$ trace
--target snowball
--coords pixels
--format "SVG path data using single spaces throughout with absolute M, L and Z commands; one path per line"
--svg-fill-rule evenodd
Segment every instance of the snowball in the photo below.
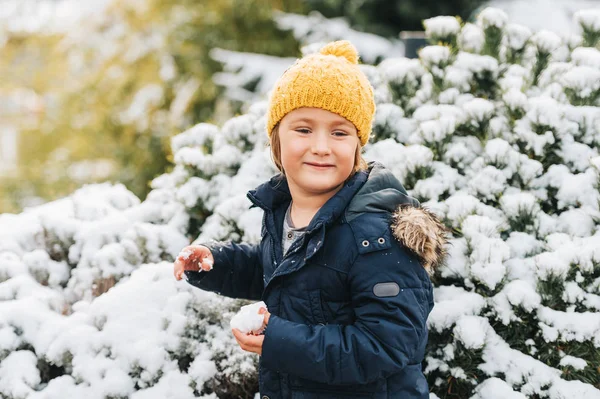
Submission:
M 261 307 L 267 308 L 266 304 L 262 301 L 253 304 L 242 306 L 239 312 L 233 316 L 230 322 L 230 326 L 239 330 L 244 333 L 251 333 L 260 334 L 263 330 L 264 315 L 257 313 Z

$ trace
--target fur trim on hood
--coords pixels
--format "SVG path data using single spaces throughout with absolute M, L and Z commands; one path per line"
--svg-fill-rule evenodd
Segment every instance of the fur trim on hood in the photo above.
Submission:
M 431 275 L 443 264 L 447 255 L 446 247 L 448 243 L 446 234 L 449 230 L 441 223 L 435 214 L 421 206 L 417 207 L 407 204 L 400 204 L 393 214 L 391 227 L 394 237 L 401 242 L 420 257 L 427 272 Z

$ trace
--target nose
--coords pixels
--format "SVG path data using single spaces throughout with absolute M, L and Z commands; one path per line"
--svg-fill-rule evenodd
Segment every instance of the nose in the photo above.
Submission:
M 312 143 L 312 153 L 319 155 L 327 155 L 331 153 L 331 149 L 329 143 L 329 136 L 328 132 L 322 131 L 318 131 L 311 137 L 313 138 Z

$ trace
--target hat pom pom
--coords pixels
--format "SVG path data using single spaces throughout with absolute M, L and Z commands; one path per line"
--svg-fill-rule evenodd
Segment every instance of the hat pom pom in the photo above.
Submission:
M 345 40 L 327 43 L 319 52 L 324 55 L 332 55 L 346 58 L 349 62 L 354 64 L 358 64 L 358 53 L 356 49 L 350 42 Z

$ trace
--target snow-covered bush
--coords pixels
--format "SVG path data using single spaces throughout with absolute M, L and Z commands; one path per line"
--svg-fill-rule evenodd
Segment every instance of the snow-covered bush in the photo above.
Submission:
M 240 350 L 231 334 L 228 320 L 239 308 L 239 302 L 198 290 L 174 279 L 172 262 L 182 247 L 190 244 L 185 234 L 190 223 L 189 211 L 170 188 L 153 190 L 146 201 L 141 202 L 121 185 L 87 185 L 69 197 L 28 210 L 18 215 L 0 214 L 0 397 L 9 399 L 76 398 L 213 398 L 235 395 L 252 395 L 256 389 L 256 359 Z
M 563 39 L 548 32 L 535 32 L 509 22 L 501 11 L 487 8 L 474 23 L 463 24 L 446 16 L 425 21 L 428 36 L 435 43 L 421 51 L 419 59 L 387 58 L 377 66 L 362 65 L 375 89 L 377 110 L 372 139 L 365 149 L 365 159 L 382 161 L 425 206 L 436 212 L 453 233 L 448 261 L 434 276 L 436 305 L 429 319 L 430 341 L 425 366 L 433 398 L 599 398 L 600 336 L 600 71 L 600 15 L 596 10 L 575 14 L 582 29 L 582 37 Z M 14 215 L 0 215 L 0 395 L 9 399 L 81 397 L 106 398 L 203 397 L 252 397 L 256 389 L 256 357 L 236 347 L 227 322 L 242 303 L 194 289 L 172 277 L 172 260 L 189 241 L 226 240 L 258 242 L 261 212 L 251 206 L 244 194 L 276 173 L 265 142 L 265 102 L 255 102 L 246 114 L 233 118 L 220 127 L 203 122 L 172 138 L 175 169 L 153 180 L 151 193 L 143 203 L 120 185 L 85 186 L 70 197 Z

